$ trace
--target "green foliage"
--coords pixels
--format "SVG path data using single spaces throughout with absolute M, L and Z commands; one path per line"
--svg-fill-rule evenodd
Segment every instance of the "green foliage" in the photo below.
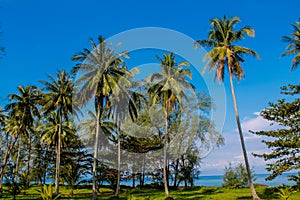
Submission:
M 282 39 L 285 43 L 286 42 L 290 44 L 286 47 L 286 52 L 282 54 L 282 56 L 291 55 L 295 56 L 294 57 L 292 61 L 292 64 L 291 71 L 297 68 L 300 62 L 300 18 L 299 21 L 294 24 L 292 24 L 292 27 L 295 29 L 291 32 L 290 36 L 286 36 L 282 37 Z
M 10 163 L 7 165 L 7 169 L 4 174 L 5 176 L 6 181 L 6 185 L 8 188 L 8 190 L 7 190 L 13 197 L 13 199 L 16 199 L 16 197 L 21 191 L 23 187 L 23 185 L 19 180 L 19 173 L 18 175 L 15 171 L 15 165 L 12 163 Z
M 68 147 L 63 153 L 61 157 L 62 157 L 61 170 L 61 175 L 63 182 L 66 182 L 71 189 L 70 196 L 73 196 L 73 191 L 76 187 L 79 184 L 83 182 L 80 179 L 89 174 L 91 174 L 92 165 L 91 164 L 93 159 L 92 155 L 88 154 L 81 143 L 78 138 L 78 140 L 77 140 L 72 141 L 69 145 L 69 149 Z
M 273 173 L 266 180 L 271 180 L 284 172 L 300 169 L 300 137 L 299 133 L 300 129 L 300 99 L 297 98 L 292 101 L 288 102 L 284 99 L 278 100 L 277 103 L 269 103 L 269 107 L 265 109 L 261 112 L 262 117 L 270 121 L 274 124 L 278 124 L 280 128 L 276 130 L 253 132 L 255 134 L 262 136 L 266 136 L 269 138 L 261 141 L 267 145 L 271 152 L 260 154 L 253 154 L 258 157 L 264 158 L 265 161 L 272 161 L 267 163 L 267 170 Z M 288 87 L 282 87 L 282 93 L 288 95 L 296 95 L 300 93 L 300 86 L 289 85 Z
M 282 187 L 278 188 L 278 192 L 275 193 L 280 197 L 281 200 L 289 200 L 292 193 L 296 193 L 295 192 L 291 186 L 284 186 L 286 187 Z
M 239 80 L 244 77 L 244 73 L 240 63 L 244 62 L 243 55 L 250 55 L 259 58 L 259 56 L 254 50 L 241 46 L 234 45 L 235 43 L 243 39 L 247 36 L 254 37 L 255 33 L 254 29 L 248 26 L 246 26 L 238 30 L 235 30 L 235 25 L 241 21 L 239 17 L 228 18 L 225 16 L 221 18 L 210 19 L 211 24 L 211 28 L 209 31 L 209 35 L 207 40 L 199 40 L 195 42 L 195 47 L 201 45 L 212 49 L 204 56 L 204 60 L 209 59 L 203 71 L 204 73 L 207 67 L 209 67 L 209 71 L 215 70 L 215 77 L 221 82 L 223 82 L 226 68 L 231 75 L 237 77 Z
M 45 186 L 44 184 L 42 188 L 37 190 L 39 193 L 42 199 L 43 200 L 55 200 L 59 198 L 60 194 L 59 194 L 56 196 L 54 196 L 54 190 L 52 186 L 52 183 L 50 183 L 47 187 L 46 183 Z
M 244 167 L 241 163 L 237 166 L 235 167 L 234 168 L 230 162 L 229 166 L 226 166 L 225 168 L 225 172 L 223 176 L 223 187 L 232 189 L 237 188 L 241 188 L 247 186 L 248 182 L 248 176 L 247 171 L 245 165 Z M 251 171 L 252 177 L 253 180 L 253 170 Z

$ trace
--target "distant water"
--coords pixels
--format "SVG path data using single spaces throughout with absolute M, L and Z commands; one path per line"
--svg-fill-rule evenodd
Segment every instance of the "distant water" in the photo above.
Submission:
M 285 185 L 295 185 L 295 182 L 291 181 L 288 181 L 288 176 L 291 175 L 298 175 L 295 173 L 286 173 L 281 175 L 270 181 L 266 181 L 265 178 L 268 177 L 268 174 L 256 174 L 255 176 L 256 180 L 253 182 L 256 184 L 261 184 L 269 186 L 279 186 L 284 184 Z M 223 180 L 223 179 L 222 175 L 204 176 L 199 175 L 201 176 L 198 177 L 200 178 L 194 179 L 194 185 L 197 186 L 222 186 Z M 132 179 L 130 180 L 123 180 L 121 181 L 121 185 L 133 186 L 132 185 Z M 151 184 L 151 180 L 150 176 L 145 178 L 145 183 L 147 184 Z M 54 180 L 48 179 L 46 182 L 47 184 L 53 182 L 54 182 Z M 139 185 L 139 182 L 136 178 L 135 185 Z M 105 181 L 104 180 L 103 185 L 107 185 L 109 184 Z M 170 181 L 170 185 L 172 185 L 172 181 Z M 183 184 L 182 182 L 181 187 Z
M 254 183 L 257 184 L 261 184 L 269 186 L 278 186 L 283 184 L 288 185 L 293 185 L 296 183 L 292 181 L 288 181 L 288 175 L 297 175 L 295 174 L 289 173 L 287 174 L 283 174 L 270 181 L 266 181 L 265 178 L 269 176 L 268 174 L 256 174 L 255 176 L 256 180 L 254 180 Z M 198 186 L 221 186 L 223 182 L 223 178 L 220 174 L 220 176 L 199 176 L 199 178 L 194 180 L 196 181 L 193 183 Z
M 288 181 L 287 175 L 296 175 L 298 174 L 290 173 L 286 173 L 284 174 L 283 174 L 270 181 L 266 181 L 265 178 L 268 177 L 268 174 L 256 174 L 255 176 L 256 180 L 253 182 L 256 184 L 261 184 L 269 186 L 279 186 L 284 184 L 287 185 L 295 185 L 295 182 L 291 181 Z M 222 186 L 223 180 L 223 179 L 222 175 L 215 175 L 213 176 L 199 176 L 199 178 L 198 179 L 194 179 L 194 185 L 197 186 Z M 132 186 L 132 180 L 122 180 L 121 183 L 123 185 Z M 145 178 L 145 182 L 146 184 L 150 184 L 151 182 L 151 178 Z M 136 179 L 135 184 L 138 185 L 139 183 L 138 179 L 137 181 Z M 104 183 L 105 185 L 108 183 Z

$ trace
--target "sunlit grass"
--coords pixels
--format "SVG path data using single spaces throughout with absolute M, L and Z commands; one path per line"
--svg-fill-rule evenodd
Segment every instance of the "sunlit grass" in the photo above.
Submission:
M 170 196 L 177 200 L 192 200 L 205 199 L 223 200 L 246 199 L 252 199 L 251 195 L 251 191 L 247 188 L 237 189 L 228 189 L 217 187 L 202 187 L 197 187 L 182 188 L 170 191 Z M 143 200 L 147 199 L 154 200 L 164 200 L 164 190 L 153 189 L 125 188 L 123 187 L 121 191 L 119 199 L 128 200 Z M 72 198 L 70 195 L 71 189 L 66 186 L 62 186 L 60 189 L 61 197 L 58 199 L 83 200 L 87 200 L 92 198 L 92 194 L 91 187 L 87 187 L 83 186 L 79 188 L 74 190 Z M 276 194 L 277 190 L 273 187 L 262 186 L 260 187 L 256 187 L 256 190 L 259 196 L 263 199 L 279 199 L 279 196 Z M 17 199 L 41 199 L 37 190 L 42 186 L 36 186 L 36 185 L 25 191 L 22 191 L 20 195 L 17 196 Z M 98 199 L 107 200 L 111 200 L 115 199 L 113 190 L 108 188 L 101 188 Z M 13 199 L 12 195 L 7 192 L 7 188 L 4 187 L 4 191 L 3 195 L 1 199 Z M 300 191 L 292 194 L 289 200 L 300 200 Z

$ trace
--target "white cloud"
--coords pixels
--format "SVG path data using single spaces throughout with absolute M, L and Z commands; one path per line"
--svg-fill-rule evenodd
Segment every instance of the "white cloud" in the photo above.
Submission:
M 254 112 L 255 117 L 253 118 L 245 118 L 242 123 L 242 126 L 243 132 L 249 132 L 249 130 L 254 131 L 265 131 L 277 129 L 279 126 L 280 125 L 276 124 L 271 125 L 271 122 L 265 119 L 262 116 L 261 117 L 259 112 Z
M 223 174 L 225 166 L 228 166 L 229 162 L 235 165 L 239 163 L 244 163 L 244 160 L 240 143 L 240 139 L 238 133 L 236 129 L 231 132 L 226 132 L 222 134 L 225 139 L 225 145 L 214 151 L 204 159 L 202 164 L 201 171 L 205 174 Z M 255 134 L 250 133 L 249 130 L 254 131 L 267 131 L 276 129 L 281 127 L 277 124 L 270 126 L 271 122 L 266 120 L 258 114 L 260 113 L 255 111 L 254 116 L 246 118 L 242 121 L 242 127 L 247 151 L 250 164 L 254 169 L 256 173 L 266 173 L 265 166 L 266 162 L 262 159 L 253 156 L 252 153 L 256 153 L 260 154 L 265 153 L 271 151 L 260 141 L 264 138 Z

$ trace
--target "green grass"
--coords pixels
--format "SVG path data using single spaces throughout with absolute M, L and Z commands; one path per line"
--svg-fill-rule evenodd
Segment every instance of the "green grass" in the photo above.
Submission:
M 208 199 L 219 200 L 235 200 L 233 199 L 242 200 L 251 199 L 251 192 L 249 188 L 235 189 L 228 189 L 217 187 L 190 187 L 170 191 L 170 196 L 177 200 L 204 200 Z M 119 200 L 143 200 L 147 199 L 152 200 L 164 200 L 164 190 L 152 189 L 122 188 Z M 58 199 L 83 200 L 90 200 L 92 196 L 90 187 L 87 188 L 83 187 L 79 189 L 74 190 L 74 194 L 71 198 L 69 194 L 71 190 L 64 186 L 60 187 L 61 197 Z M 278 194 L 275 193 L 279 190 L 273 187 L 260 186 L 255 188 L 259 196 L 263 199 L 280 199 Z M 42 186 L 32 186 L 31 188 L 17 196 L 17 199 L 41 199 L 37 190 Z M 106 188 L 101 188 L 98 199 L 105 200 L 111 200 L 116 199 L 113 197 L 114 193 L 112 189 Z M 300 200 L 300 191 L 292 194 L 289 200 Z M 11 195 L 5 190 L 8 188 L 4 188 L 4 193 L 1 199 L 13 199 Z

